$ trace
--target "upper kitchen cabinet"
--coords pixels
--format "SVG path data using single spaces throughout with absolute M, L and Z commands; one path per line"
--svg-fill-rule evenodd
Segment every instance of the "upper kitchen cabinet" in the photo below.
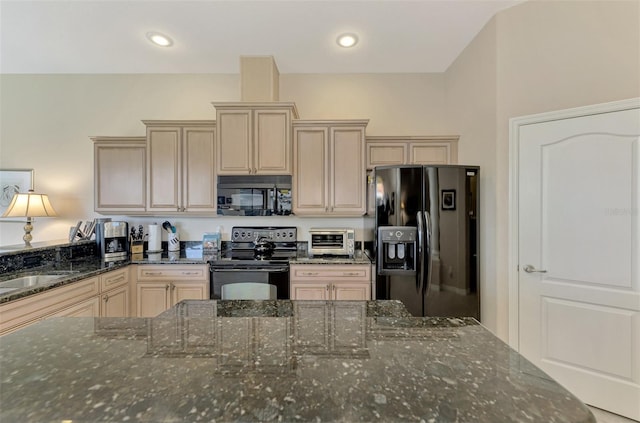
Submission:
M 146 137 L 93 137 L 94 147 L 94 210 L 99 213 L 137 213 L 146 211 Z
M 293 123 L 294 143 L 293 211 L 296 215 L 319 216 L 360 216 L 366 212 L 365 153 L 365 130 L 369 120 L 304 121 L 300 120 Z
M 366 140 L 366 157 L 367 169 L 372 169 L 376 166 L 391 165 L 420 165 L 443 164 L 457 164 L 458 136 L 433 136 L 399 137 L 377 136 L 369 136 Z
M 216 121 L 142 121 L 147 127 L 147 143 L 146 147 L 148 188 L 147 193 L 147 211 L 168 213 L 183 212 L 195 214 L 201 213 L 216 213 L 215 156 Z
M 216 109 L 217 135 L 217 174 L 222 175 L 292 175 L 292 142 L 291 127 L 292 119 L 299 117 L 294 103 L 251 103 L 243 102 L 241 103 L 212 103 Z

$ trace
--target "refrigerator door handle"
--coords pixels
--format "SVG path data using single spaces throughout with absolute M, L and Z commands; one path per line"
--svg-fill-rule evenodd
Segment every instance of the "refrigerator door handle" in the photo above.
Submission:
M 416 287 L 419 292 L 424 292 L 424 265 L 423 267 L 424 259 L 424 234 L 425 236 L 424 227 L 424 219 L 422 211 L 418 211 L 416 215 L 417 227 L 417 268 Z
M 426 282 L 423 286 L 424 286 L 424 294 L 427 295 L 431 282 L 432 270 L 431 237 L 432 233 L 430 213 L 424 211 L 425 225 L 425 231 L 424 235 L 425 241 L 424 248 L 426 256 L 426 265 L 427 269 Z

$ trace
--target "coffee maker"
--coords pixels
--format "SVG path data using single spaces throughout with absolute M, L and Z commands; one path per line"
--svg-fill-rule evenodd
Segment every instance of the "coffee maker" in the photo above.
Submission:
M 121 221 L 101 221 L 97 223 L 96 234 L 96 240 L 102 259 L 106 262 L 122 261 L 128 259 L 129 250 L 128 227 L 128 223 Z
M 377 247 L 378 255 L 377 261 L 381 264 L 378 273 L 382 275 L 415 275 L 417 270 L 417 255 L 416 253 L 417 231 L 416 227 L 395 226 L 378 227 L 378 243 Z

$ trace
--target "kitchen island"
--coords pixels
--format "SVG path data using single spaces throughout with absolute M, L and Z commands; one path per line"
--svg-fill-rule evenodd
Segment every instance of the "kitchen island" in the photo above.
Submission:
M 413 318 L 398 301 L 183 301 L 155 318 L 52 318 L 0 338 L 0 422 L 61 422 L 134 421 L 138 422 L 319 421 L 532 422 L 595 422 L 591 412 L 579 400 L 471 318 Z

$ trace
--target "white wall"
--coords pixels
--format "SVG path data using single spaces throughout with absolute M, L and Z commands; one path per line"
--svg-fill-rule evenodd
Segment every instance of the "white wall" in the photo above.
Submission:
M 483 169 L 481 192 L 483 202 L 482 213 L 483 271 L 483 318 L 485 323 L 504 339 L 508 337 L 508 277 L 507 260 L 509 248 L 508 229 L 509 176 L 508 121 L 513 117 L 640 96 L 640 1 L 589 1 L 533 0 L 501 12 L 484 28 L 446 73 L 448 111 L 453 126 L 460 131 L 460 154 L 462 162 L 470 157 L 478 158 Z
M 0 168 L 35 168 L 36 191 L 47 192 L 60 217 L 35 219 L 34 242 L 66 238 L 70 225 L 79 220 L 87 220 L 99 216 L 93 212 L 93 144 L 88 137 L 99 135 L 145 135 L 142 119 L 216 119 L 212 101 L 240 101 L 239 75 L 0 75 Z M 302 118 L 370 118 L 368 135 L 447 133 L 444 120 L 442 75 L 281 75 L 281 101 L 295 101 Z M 291 224 L 299 228 L 301 240 L 305 240 L 308 228 L 314 226 L 345 226 L 357 228 L 357 240 L 372 239 L 371 218 L 339 219 L 279 218 L 264 219 L 256 218 L 211 217 L 207 218 L 171 218 L 181 229 L 182 240 L 199 240 L 204 232 L 214 230 L 219 224 L 224 227 L 223 239 L 228 239 L 228 232 L 233 225 Z M 23 232 L 21 222 L 0 222 L 0 245 L 21 244 Z M 151 218 L 112 216 L 113 219 L 124 219 L 135 225 L 165 220 L 162 216 Z

